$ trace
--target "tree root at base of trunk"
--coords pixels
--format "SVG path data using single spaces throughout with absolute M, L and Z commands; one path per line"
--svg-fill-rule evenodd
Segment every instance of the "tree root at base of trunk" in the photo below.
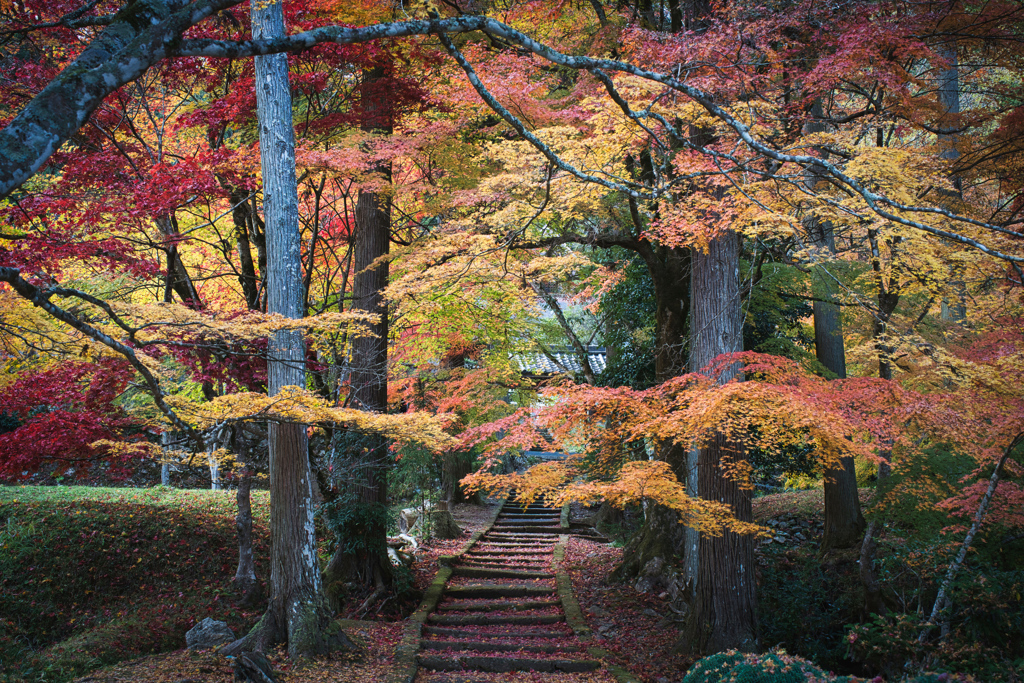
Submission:
M 248 634 L 224 647 L 221 652 L 225 655 L 236 655 L 244 651 L 265 652 L 279 643 L 286 643 L 289 656 L 295 658 L 323 655 L 333 651 L 355 652 L 360 648 L 346 635 L 337 622 L 332 619 L 326 600 L 321 596 L 303 599 L 298 598 L 286 601 L 279 598 L 272 599 L 262 618 Z

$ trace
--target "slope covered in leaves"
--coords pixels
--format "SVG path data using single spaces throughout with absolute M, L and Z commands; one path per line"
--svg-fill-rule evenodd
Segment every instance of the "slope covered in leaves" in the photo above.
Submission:
M 155 652 L 184 648 L 186 631 L 207 616 L 228 622 L 237 632 L 259 615 L 234 608 L 230 586 L 237 560 L 233 494 L 226 492 L 149 489 L 95 489 L 79 487 L 0 487 L 0 672 L 8 680 L 61 681 L 99 666 Z M 254 549 L 257 559 L 268 557 L 265 493 L 254 493 Z M 257 567 L 258 575 L 266 576 L 266 567 Z

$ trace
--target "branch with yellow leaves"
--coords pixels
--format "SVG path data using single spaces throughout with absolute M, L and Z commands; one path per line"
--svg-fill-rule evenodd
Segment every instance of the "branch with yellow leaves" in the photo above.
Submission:
M 375 433 L 400 443 L 413 443 L 435 451 L 451 450 L 459 447 L 462 442 L 445 432 L 447 418 L 443 415 L 429 415 L 423 412 L 391 414 L 377 413 L 333 405 L 316 394 L 294 386 L 288 386 L 273 397 L 263 393 L 243 392 L 219 396 L 208 402 L 198 402 L 179 396 L 167 398 L 178 412 L 188 415 L 203 428 L 232 423 L 256 422 L 296 423 L 331 428 L 340 428 L 365 433 Z
M 17 268 L 0 267 L 0 282 L 6 282 L 21 296 L 48 313 L 91 339 L 109 348 L 124 357 L 143 378 L 156 405 L 176 429 L 185 433 L 190 440 L 201 448 L 204 441 L 203 436 L 190 425 L 180 418 L 170 405 L 157 377 L 142 361 L 133 348 L 115 339 L 71 313 L 53 303 L 50 299 L 55 295 L 67 295 L 70 290 L 64 289 L 42 289 L 24 279 Z
M 359 327 L 374 316 L 358 313 L 329 313 L 299 320 L 264 314 L 249 314 L 243 319 L 226 322 L 211 319 L 184 306 L 163 304 L 121 308 L 80 290 L 58 286 L 42 287 L 27 281 L 16 268 L 0 267 L 0 281 L 9 284 L 16 293 L 80 333 L 124 357 L 141 376 L 157 407 L 175 429 L 183 432 L 196 451 L 204 450 L 208 439 L 201 431 L 224 421 L 285 421 L 328 426 L 347 425 L 351 428 L 382 433 L 390 438 L 426 444 L 436 443 L 451 447 L 455 444 L 441 429 L 441 421 L 433 422 L 422 417 L 397 419 L 348 409 L 332 408 L 311 394 L 268 397 L 260 394 L 238 394 L 222 397 L 217 402 L 200 407 L 187 401 L 178 401 L 164 392 L 159 379 L 135 347 L 158 345 L 189 345 L 183 341 L 146 337 L 141 334 L 156 328 L 169 327 L 176 330 L 237 340 L 260 339 L 280 329 L 318 330 L 342 324 Z M 116 339 L 93 323 L 53 302 L 53 297 L 74 298 L 98 307 L 127 337 L 127 343 Z M 195 414 L 194 426 L 184 419 L 176 403 Z M 142 318 L 143 322 L 135 325 L 132 317 Z M 235 410 L 224 410 L 231 404 Z

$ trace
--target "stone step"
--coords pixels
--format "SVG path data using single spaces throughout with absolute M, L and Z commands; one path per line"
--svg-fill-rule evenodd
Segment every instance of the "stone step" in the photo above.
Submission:
M 497 633 L 492 633 L 484 631 L 425 625 L 423 629 L 424 635 L 445 638 L 471 638 L 481 640 L 492 638 L 542 638 L 546 639 L 571 638 L 571 634 L 560 631 L 556 631 L 548 629 L 522 629 L 510 631 L 503 630 Z
M 554 578 L 554 574 L 549 572 L 529 571 L 524 571 L 456 566 L 453 570 L 453 575 L 458 576 L 476 578 L 497 578 L 520 579 L 543 579 Z
M 435 624 L 453 626 L 480 625 L 541 625 L 565 622 L 565 614 L 537 615 L 450 615 L 433 613 L 428 616 L 428 622 Z
M 469 669 L 492 673 L 505 673 L 519 671 L 552 672 L 586 672 L 596 670 L 601 666 L 598 660 L 542 659 L 483 657 L 466 656 L 462 657 L 450 657 L 419 655 L 417 658 L 419 665 L 425 669 L 439 671 L 463 671 Z
M 546 683 L 579 683 L 579 673 L 548 673 L 540 674 L 530 671 L 512 672 L 501 674 L 496 674 L 478 671 L 464 671 L 460 672 L 446 671 L 435 671 L 420 669 L 415 679 L 416 683 L 495 683 L 495 676 L 500 676 L 501 683 L 537 683 L 539 675 L 543 675 Z
M 427 640 L 422 642 L 422 648 L 428 650 L 467 650 L 487 652 L 515 652 L 519 651 L 528 652 L 553 653 L 558 652 L 579 652 L 584 650 L 581 646 L 569 644 L 561 645 L 544 644 L 538 645 L 528 645 L 513 643 L 474 642 L 442 640 Z
M 553 552 L 550 548 L 546 550 L 533 550 L 526 548 L 502 548 L 491 551 L 473 550 L 463 553 L 463 557 L 467 557 L 476 556 L 480 557 L 491 556 L 536 556 L 553 557 Z
M 477 564 L 487 565 L 496 563 L 510 566 L 523 565 L 539 565 L 545 567 L 550 566 L 554 557 L 538 558 L 532 556 L 514 555 L 504 556 L 500 555 L 482 556 L 466 556 L 464 555 L 459 563 L 463 565 L 476 563 Z
M 554 555 L 540 555 L 537 553 L 481 553 L 477 555 L 471 555 L 467 553 L 461 558 L 473 562 L 484 562 L 498 560 L 505 562 L 531 562 L 536 564 L 544 562 L 550 562 Z
M 543 550 L 546 552 L 553 552 L 553 544 L 540 541 L 528 541 L 520 542 L 496 541 L 481 540 L 478 544 L 474 545 L 472 552 L 478 551 L 481 546 L 486 546 L 499 548 L 520 549 L 526 550 L 535 549 Z
M 521 567 L 525 568 L 538 567 L 542 569 L 551 567 L 551 559 L 534 559 L 521 556 L 500 557 L 470 556 L 464 556 L 460 564 L 464 566 L 484 566 Z
M 445 589 L 444 596 L 453 599 L 475 599 L 529 597 L 553 595 L 557 589 L 540 586 L 519 586 L 490 583 L 481 583 L 462 586 L 450 587 Z
M 549 600 L 536 600 L 517 603 L 510 603 L 504 600 L 490 601 L 483 603 L 472 603 L 468 604 L 456 602 L 443 603 L 439 605 L 437 609 L 443 611 L 495 611 L 508 610 L 517 611 L 562 605 L 560 599 L 551 599 Z
M 530 514 L 510 513 L 503 513 L 497 517 L 497 521 L 516 521 L 524 523 L 529 522 L 533 522 L 552 523 L 556 524 L 560 522 L 560 516 L 539 516 Z
M 475 563 L 463 562 L 455 566 L 458 568 L 488 570 L 487 574 L 482 574 L 480 578 L 487 578 L 491 576 L 496 576 L 496 578 L 506 578 L 494 575 L 493 571 L 527 572 L 536 574 L 543 573 L 550 571 L 550 564 L 531 564 L 525 565 L 521 564 L 483 563 Z M 509 578 L 524 578 L 518 576 Z M 532 578 L 545 578 L 537 576 Z M 460 575 L 457 571 L 455 575 Z

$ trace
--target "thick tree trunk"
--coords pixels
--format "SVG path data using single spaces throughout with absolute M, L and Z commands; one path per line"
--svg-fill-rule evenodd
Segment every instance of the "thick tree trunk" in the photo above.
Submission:
M 477 505 L 482 504 L 479 493 L 477 492 L 467 496 L 458 482 L 473 471 L 473 457 L 465 451 L 451 450 L 443 453 L 442 484 L 442 490 L 445 501 L 452 505 L 463 503 L 469 503 Z
M 656 346 L 655 373 L 657 382 L 662 383 L 685 372 L 687 365 L 688 328 L 687 321 L 690 310 L 690 277 L 691 257 L 688 249 L 676 249 L 658 248 L 655 253 L 656 261 L 646 261 L 655 291 L 656 307 Z
M 754 539 L 750 536 L 726 532 L 718 536 L 701 534 L 696 545 L 688 536 L 685 561 L 687 572 L 694 580 L 694 598 L 678 648 L 688 652 L 701 655 L 731 648 L 749 651 L 758 646 L 756 590 L 753 557 Z M 717 355 L 742 351 L 742 316 L 739 287 L 739 237 L 731 230 L 712 240 L 706 253 L 694 249 L 691 274 L 690 366 L 693 371 L 702 371 Z M 746 460 L 747 456 L 742 444 L 727 441 L 722 435 L 715 435 L 705 447 L 690 452 L 689 470 L 693 474 L 686 483 L 695 496 L 728 504 L 738 521 L 752 521 L 752 490 L 748 481 L 737 481 L 726 474 L 730 464 Z M 726 370 L 716 378 L 723 383 L 735 378 L 735 370 Z
M 292 657 L 316 655 L 338 646 L 353 647 L 350 641 L 332 625 L 332 615 L 321 587 L 313 509 L 313 479 L 307 455 L 307 438 L 304 424 L 269 424 L 271 508 L 271 602 L 257 627 L 246 637 L 230 646 L 232 653 L 248 649 L 264 650 L 284 640 Z M 268 253 L 267 291 L 268 311 L 294 318 L 301 317 L 302 284 L 298 224 L 298 210 L 291 103 L 286 55 L 256 57 L 257 112 L 259 121 Z M 285 331 L 276 333 L 269 342 L 268 383 L 271 396 L 288 386 L 305 387 L 305 345 L 301 332 Z M 253 35 L 257 38 L 281 36 L 285 33 L 282 6 L 280 1 L 252 0 Z
M 388 310 L 383 294 L 389 280 L 389 266 L 385 258 L 389 252 L 391 211 L 390 200 L 386 192 L 360 191 L 355 208 L 356 229 L 354 255 L 353 301 L 350 310 L 368 312 L 378 317 L 366 334 L 352 340 L 349 405 L 364 411 L 387 412 L 388 338 Z M 390 586 L 393 575 L 386 544 L 387 481 L 390 465 L 387 439 L 374 435 L 365 435 L 358 440 L 358 447 L 349 454 L 352 464 L 350 486 L 352 504 L 360 506 L 364 538 L 357 556 L 338 556 L 346 549 L 342 546 L 329 563 L 325 579 L 332 583 L 344 576 L 364 587 Z M 390 134 L 386 104 L 378 83 L 385 73 L 382 68 L 376 67 L 364 73 L 363 107 L 367 118 L 366 131 Z M 390 164 L 384 163 L 375 170 L 390 182 Z
M 860 539 L 866 524 L 860 505 L 854 459 L 848 456 L 840 459 L 836 466 L 824 469 L 824 510 L 825 522 L 822 550 L 853 547 Z M 834 295 L 830 284 L 819 272 L 816 290 L 817 298 L 813 304 L 816 358 L 839 379 L 846 379 L 846 365 L 839 306 L 833 301 Z M 834 253 L 835 247 L 831 223 L 825 222 L 815 225 L 812 235 L 819 248 Z
M 696 570 L 696 591 L 689 615 L 677 646 L 679 650 L 697 655 L 704 655 L 731 649 L 754 652 L 758 647 L 756 587 L 754 569 L 754 544 L 751 536 L 726 531 L 720 536 L 701 535 L 698 549 L 699 555 Z M 752 491 L 722 473 L 723 458 L 734 461 L 746 458 L 741 446 L 727 441 L 718 434 L 713 443 L 701 451 L 698 474 L 702 489 L 701 498 L 729 503 L 734 515 L 744 521 L 752 520 Z

